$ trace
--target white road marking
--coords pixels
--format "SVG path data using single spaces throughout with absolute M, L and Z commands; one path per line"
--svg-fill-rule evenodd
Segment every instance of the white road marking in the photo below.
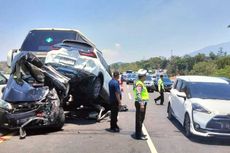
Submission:
M 130 91 L 128 94 L 130 100 L 132 100 L 132 97 Z
M 142 127 L 143 135 L 144 133 L 147 137 L 148 138 L 147 143 L 151 152 L 152 153 L 158 153 L 149 135 L 146 128 L 145 129 L 144 123 Z M 129 99 L 132 99 L 132 97 L 130 93 L 131 92 L 128 93 Z
M 148 133 L 144 125 L 144 123 L 142 127 L 143 134 L 147 135 L 148 141 L 147 139 L 147 143 L 150 149 L 151 153 L 157 153 L 157 151 Z

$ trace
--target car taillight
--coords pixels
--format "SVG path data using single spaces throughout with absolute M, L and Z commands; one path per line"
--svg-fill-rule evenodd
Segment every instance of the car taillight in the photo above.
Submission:
M 95 53 L 93 51 L 87 52 L 79 51 L 79 54 L 83 56 L 89 56 L 87 57 L 97 58 Z

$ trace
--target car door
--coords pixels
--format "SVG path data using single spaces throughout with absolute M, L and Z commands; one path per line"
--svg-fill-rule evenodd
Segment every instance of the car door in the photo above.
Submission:
M 170 91 L 171 103 L 171 107 L 173 111 L 176 118 L 177 118 L 178 114 L 178 107 L 177 109 L 178 105 L 178 101 L 177 97 L 178 89 L 177 91 L 178 86 L 182 85 L 181 84 L 180 81 L 181 83 L 180 79 L 177 79 L 175 82 L 175 83 L 172 90 Z
M 176 96 L 177 98 L 178 104 L 177 102 L 178 106 L 177 105 L 178 113 L 178 119 L 182 124 L 184 120 L 184 115 L 186 110 L 185 107 L 186 99 L 188 98 L 178 96 L 179 94 L 183 92 L 183 93 L 187 93 L 185 92 L 187 88 L 186 83 L 185 81 L 181 81 L 181 85 L 178 91 L 178 95 Z

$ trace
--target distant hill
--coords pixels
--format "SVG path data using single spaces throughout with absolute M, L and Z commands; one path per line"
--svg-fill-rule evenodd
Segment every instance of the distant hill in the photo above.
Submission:
M 117 62 L 115 63 L 110 64 L 112 65 L 121 65 L 125 63 L 123 62 Z
M 194 56 L 200 53 L 202 54 L 209 55 L 210 52 L 212 52 L 216 54 L 219 52 L 223 52 L 221 53 L 226 52 L 228 54 L 230 54 L 230 42 L 224 42 L 226 43 L 222 43 L 217 45 L 208 46 L 199 50 L 193 52 L 188 55 L 193 56 Z

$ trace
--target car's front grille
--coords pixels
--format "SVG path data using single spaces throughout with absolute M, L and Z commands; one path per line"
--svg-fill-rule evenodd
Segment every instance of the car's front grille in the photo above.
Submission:
M 213 117 L 208 123 L 206 127 L 209 131 L 224 133 L 230 133 L 230 116 L 226 115 L 219 115 L 214 117 Z

